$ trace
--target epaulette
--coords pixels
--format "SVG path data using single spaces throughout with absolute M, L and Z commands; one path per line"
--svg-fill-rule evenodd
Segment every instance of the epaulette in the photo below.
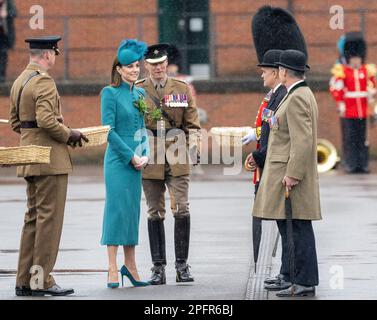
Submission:
M 377 66 L 374 64 L 366 64 L 365 66 L 367 71 L 368 77 L 375 77 L 377 73 Z
M 187 85 L 189 84 L 185 81 L 180 79 L 174 78 L 170 78 L 173 80 L 178 82 L 183 83 Z
M 344 69 L 342 64 L 338 63 L 332 67 L 331 72 L 334 77 L 344 79 L 345 77 Z
M 146 81 L 148 79 L 146 78 L 138 80 L 134 83 L 137 84 L 142 83 Z

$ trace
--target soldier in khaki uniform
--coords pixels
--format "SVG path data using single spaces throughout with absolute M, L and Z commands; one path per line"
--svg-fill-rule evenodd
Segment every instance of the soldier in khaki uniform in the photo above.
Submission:
M 20 140 L 20 145 L 36 145 L 52 147 L 50 164 L 21 166 L 17 170 L 17 176 L 24 177 L 27 182 L 27 202 L 28 210 L 25 215 L 19 254 L 18 270 L 16 282 L 16 295 L 21 296 L 67 295 L 73 293 L 73 289 L 63 289 L 56 284 L 50 273 L 53 269 L 57 256 L 62 228 L 67 189 L 68 175 L 72 170 L 72 165 L 67 144 L 75 147 L 77 143 L 82 146 L 81 139 L 88 140 L 79 131 L 70 129 L 63 124 L 59 95 L 54 81 L 46 72 L 55 64 L 55 56 L 59 54 L 57 43 L 62 37 L 51 36 L 24 40 L 30 45 L 30 62 L 26 68 L 15 81 L 11 89 L 10 102 L 10 123 L 13 130 L 21 135 Z M 36 274 L 31 277 L 31 271 Z M 39 279 L 38 284 L 34 279 Z
M 148 78 L 141 80 L 135 83 L 146 90 L 146 102 L 148 109 L 145 122 L 150 135 L 151 155 L 150 163 L 143 172 L 143 187 L 148 207 L 148 229 L 153 266 L 151 284 L 157 285 L 166 283 L 165 269 L 166 261 L 164 224 L 165 214 L 165 193 L 167 185 L 170 194 L 171 202 L 171 207 L 175 220 L 174 232 L 177 282 L 191 282 L 195 279 L 191 276 L 187 262 L 189 249 L 190 229 L 190 215 L 188 197 L 188 193 L 190 177 L 190 163 L 197 164 L 199 157 L 199 150 L 200 126 L 197 109 L 190 89 L 187 83 L 167 76 L 166 70 L 168 63 L 167 56 L 168 44 L 159 44 L 148 47 L 146 55 L 146 67 L 150 74 Z

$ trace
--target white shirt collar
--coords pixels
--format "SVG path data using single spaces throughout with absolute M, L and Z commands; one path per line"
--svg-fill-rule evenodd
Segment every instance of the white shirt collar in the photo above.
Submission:
M 277 90 L 282 84 L 280 82 L 279 84 L 275 86 L 272 90 L 272 91 L 274 94 Z
M 298 84 L 305 81 L 306 80 L 301 79 L 303 80 L 300 80 L 294 83 L 288 88 L 287 89 L 287 93 L 289 93 L 292 88 Z

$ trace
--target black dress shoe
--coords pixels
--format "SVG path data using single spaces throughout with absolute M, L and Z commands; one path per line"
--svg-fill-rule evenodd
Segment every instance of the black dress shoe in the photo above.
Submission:
M 74 293 L 74 290 L 69 288 L 70 289 L 66 289 L 62 288 L 56 284 L 51 287 L 51 288 L 44 290 L 32 290 L 32 296 L 64 296 L 69 295 Z
M 31 296 L 32 294 L 31 288 L 30 287 L 22 286 L 16 286 L 15 288 L 15 292 L 16 296 Z
M 292 283 L 284 280 L 285 279 L 280 278 L 274 283 L 269 284 L 265 284 L 264 288 L 269 291 L 279 291 L 285 289 L 286 289 L 292 286 Z
M 359 170 L 356 168 L 351 168 L 347 167 L 344 169 L 346 173 L 351 174 L 355 174 L 359 173 Z
M 176 264 L 176 282 L 194 282 L 194 279 L 190 273 L 189 269 L 190 267 L 191 266 L 185 263 L 184 263 L 182 264 Z
M 264 284 L 273 284 L 281 280 L 282 279 L 284 279 L 284 276 L 282 274 L 278 274 L 278 275 L 271 277 L 269 277 L 264 280 Z
M 288 288 L 288 289 L 277 292 L 276 295 L 278 297 L 314 297 L 315 295 L 315 288 L 314 286 L 310 286 L 308 287 L 295 284 Z
M 369 174 L 370 172 L 370 171 L 368 167 L 364 168 L 361 168 L 359 171 L 359 173 L 365 174 Z
M 150 284 L 153 285 L 162 285 L 166 284 L 166 277 L 165 270 L 164 266 L 153 266 L 151 270 L 152 271 L 152 275 L 150 280 L 149 281 Z

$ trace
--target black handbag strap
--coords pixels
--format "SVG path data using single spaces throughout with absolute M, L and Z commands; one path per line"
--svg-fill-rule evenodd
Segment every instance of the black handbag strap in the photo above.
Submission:
M 18 119 L 19 117 L 19 109 L 21 97 L 23 90 L 26 85 L 31 79 L 40 74 L 40 71 L 34 71 L 25 79 L 20 88 L 18 95 L 16 107 L 16 112 Z

